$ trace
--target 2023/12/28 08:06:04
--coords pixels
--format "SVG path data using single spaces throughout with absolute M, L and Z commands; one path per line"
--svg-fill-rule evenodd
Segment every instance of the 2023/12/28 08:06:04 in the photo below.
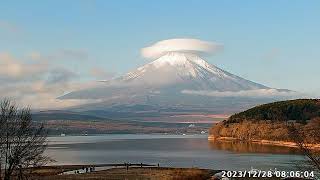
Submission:
M 314 176 L 314 172 L 312 171 L 290 171 L 272 170 L 266 170 L 268 171 L 261 170 L 251 169 L 253 170 L 245 171 L 222 171 L 222 177 L 232 178 L 249 177 L 265 178 L 270 177 L 289 178 L 313 178 Z

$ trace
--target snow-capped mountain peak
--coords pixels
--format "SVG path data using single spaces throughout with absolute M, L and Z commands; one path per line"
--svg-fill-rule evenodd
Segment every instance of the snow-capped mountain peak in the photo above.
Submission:
M 202 58 L 200 54 L 209 50 L 214 50 L 218 48 L 218 45 L 200 41 L 183 39 L 175 39 L 157 43 L 150 47 L 142 49 L 144 56 L 152 59 L 156 59 L 124 75 L 106 82 L 101 82 L 101 86 L 72 92 L 59 98 L 62 99 L 92 99 L 104 102 L 89 106 L 93 109 L 102 109 L 116 105 L 133 105 L 138 104 L 143 106 L 148 105 L 160 108 L 174 108 L 178 107 L 183 108 L 199 109 L 207 108 L 211 111 L 216 111 L 218 107 L 230 107 L 235 108 L 236 102 L 240 106 L 253 104 L 272 100 L 276 95 L 283 92 L 245 79 L 230 73 L 210 64 Z
M 206 61 L 196 54 L 185 52 L 169 52 L 153 61 L 117 79 L 119 81 L 124 81 L 127 83 L 142 84 L 151 87 L 156 87 L 173 84 L 177 86 L 182 83 L 184 88 L 189 88 L 199 90 L 235 91 L 244 90 L 266 88 L 265 86 L 257 84 L 234 75 L 208 63 Z

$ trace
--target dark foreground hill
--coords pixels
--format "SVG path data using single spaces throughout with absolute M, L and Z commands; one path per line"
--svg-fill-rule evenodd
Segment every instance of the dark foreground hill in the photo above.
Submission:
M 282 101 L 271 103 L 261 105 L 233 115 L 229 118 L 229 122 L 238 122 L 242 120 L 264 120 L 281 121 L 296 120 L 294 121 L 304 122 L 320 116 L 320 99 L 298 99 L 295 100 Z
M 294 127 L 299 130 L 297 135 L 301 136 L 309 143 L 320 144 L 320 99 L 298 99 L 296 100 L 283 101 L 261 105 L 233 115 L 227 120 L 225 120 L 213 126 L 210 131 L 211 138 L 217 138 L 226 137 L 234 139 L 247 140 L 251 141 L 256 140 L 283 141 L 292 141 L 292 135 L 290 131 L 290 127 Z

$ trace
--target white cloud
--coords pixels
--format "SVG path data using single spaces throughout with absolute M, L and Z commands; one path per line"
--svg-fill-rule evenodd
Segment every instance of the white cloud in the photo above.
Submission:
M 57 67 L 55 68 L 49 72 L 49 74 L 47 78 L 47 83 L 62 83 L 67 82 L 76 77 L 77 77 L 77 74 L 67 69 L 61 67 Z
M 73 106 L 82 104 L 87 103 L 96 102 L 96 100 L 61 100 L 56 98 L 62 95 L 73 90 L 78 90 L 86 88 L 90 88 L 94 87 L 99 83 L 83 83 L 69 82 L 61 83 L 49 84 L 44 81 L 39 81 L 31 83 L 25 85 L 25 86 L 21 85 L 15 88 L 16 93 L 15 96 L 10 96 L 12 97 L 21 104 L 26 106 L 27 105 L 31 105 L 32 108 L 40 109 L 55 108 L 61 108 Z
M 154 59 L 159 57 L 163 55 L 168 52 L 189 52 L 199 54 L 205 54 L 207 55 L 212 54 L 219 50 L 223 48 L 223 46 L 219 44 L 211 42 L 204 41 L 196 39 L 170 39 L 166 40 L 160 41 L 148 47 L 143 48 L 141 51 L 142 56 L 146 58 L 149 58 Z
M 99 100 L 61 100 L 56 98 L 60 96 L 74 90 L 79 90 L 89 88 L 94 88 L 101 83 L 95 82 L 90 83 L 76 82 L 68 82 L 48 84 L 45 80 L 37 80 L 39 81 L 30 82 L 9 84 L 5 86 L 0 86 L 0 99 L 7 98 L 14 100 L 18 104 L 22 106 L 31 106 L 32 109 L 44 109 L 61 108 L 78 105 L 86 103 L 95 102 Z
M 27 62 L 20 59 L 17 59 L 7 53 L 0 53 L 0 82 L 3 86 L 0 86 L 0 99 L 5 98 L 9 98 L 24 106 L 29 105 L 33 108 L 39 109 L 40 108 L 61 108 L 90 102 L 93 100 L 60 100 L 56 98 L 73 90 L 80 90 L 86 88 L 92 88 L 100 84 L 99 82 L 95 82 L 89 83 L 76 81 L 78 76 L 73 72 L 68 69 L 51 64 L 44 60 L 36 61 L 32 63 Z
M 29 59 L 34 60 L 48 61 L 50 62 L 55 61 L 68 60 L 66 61 L 75 60 L 75 61 L 82 60 L 87 60 L 89 59 L 89 55 L 87 51 L 84 49 L 61 49 L 46 55 L 44 55 L 38 52 L 34 51 L 28 54 L 27 53 L 27 58 L 31 58 Z
M 47 71 L 48 71 L 48 66 L 49 65 L 44 62 L 39 62 L 30 64 L 21 62 L 17 60 L 9 54 L 7 53 L 0 53 L 0 76 L 1 76 L 0 80 L 23 80 L 31 78 L 34 78 L 36 74 L 41 74 Z
M 188 90 L 184 90 L 180 92 L 184 94 L 199 95 L 205 96 L 224 97 L 284 97 L 282 96 L 289 97 L 297 96 L 301 95 L 301 94 L 294 91 L 283 90 L 273 89 L 255 89 L 257 90 L 253 90 L 233 91 L 204 91 Z
M 115 76 L 115 73 L 109 72 L 99 67 L 93 67 L 95 68 L 91 68 L 89 72 L 91 76 L 92 76 L 100 80 L 106 80 L 110 79 Z

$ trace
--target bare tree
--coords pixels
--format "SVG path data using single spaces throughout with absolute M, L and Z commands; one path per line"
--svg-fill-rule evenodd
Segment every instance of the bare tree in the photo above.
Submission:
M 316 171 L 316 172 L 319 176 L 320 172 L 320 152 L 315 150 L 312 148 L 312 144 L 316 144 L 320 143 L 320 118 L 316 118 L 312 120 L 306 125 L 302 126 L 296 125 L 293 123 L 287 125 L 290 140 L 294 141 L 302 153 L 304 155 L 308 158 L 308 162 L 307 164 L 303 164 L 303 168 L 300 163 L 299 167 L 302 168 Z
M 30 108 L 19 108 L 9 100 L 3 100 L 0 104 L 0 165 L 4 172 L 2 172 L 4 180 L 10 180 L 15 175 L 19 180 L 26 176 L 27 170 L 32 169 L 28 167 L 34 167 L 45 164 L 49 159 L 49 158 L 43 155 L 43 154 L 47 146 L 46 138 L 47 140 L 47 132 L 43 125 L 44 124 L 36 124 L 32 122 L 32 118 Z

